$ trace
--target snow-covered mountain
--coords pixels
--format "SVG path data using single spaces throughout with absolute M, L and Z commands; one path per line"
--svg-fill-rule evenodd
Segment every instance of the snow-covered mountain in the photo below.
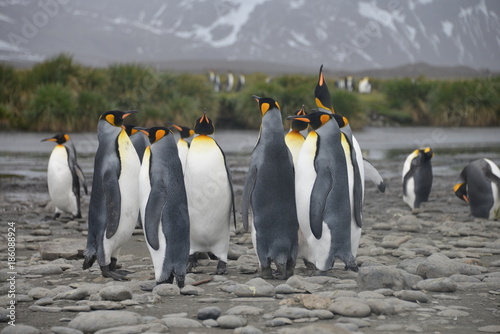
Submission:
M 415 63 L 426 63 L 437 66 L 466 66 L 476 69 L 500 70 L 500 1 L 496 0 L 358 0 L 188 0 L 176 1 L 154 0 L 141 1 L 125 0 L 0 0 L 0 61 L 38 61 L 62 52 L 73 54 L 76 60 L 89 65 L 102 66 L 115 62 L 144 62 L 169 66 L 192 60 L 192 64 L 207 62 L 236 62 L 265 63 L 317 70 L 321 62 L 330 70 L 352 70 L 386 68 Z

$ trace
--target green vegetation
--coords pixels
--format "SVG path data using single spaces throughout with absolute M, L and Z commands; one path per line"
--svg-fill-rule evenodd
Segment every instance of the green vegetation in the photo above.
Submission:
M 168 73 L 138 64 L 115 64 L 105 68 L 88 68 L 74 62 L 71 56 L 62 54 L 26 70 L 18 70 L 6 65 L 0 65 L 0 128 L 6 128 L 39 131 L 94 131 L 99 115 L 108 110 L 115 109 L 128 110 L 133 109 L 141 111 L 126 120 L 141 126 L 165 125 L 168 121 L 191 126 L 204 110 L 220 128 L 259 128 L 261 116 L 252 95 L 273 97 L 280 105 L 284 118 L 292 114 L 303 105 L 307 111 L 314 109 L 314 90 L 318 74 L 304 75 L 281 75 L 270 80 L 262 73 L 247 74 L 245 87 L 239 92 L 214 92 L 205 75 Z M 370 118 L 377 117 L 389 124 L 447 126 L 500 126 L 500 77 L 450 81 L 421 79 L 372 80 L 372 94 L 351 93 L 334 89 L 334 78 L 326 78 L 332 97 L 332 104 L 336 112 L 347 117 L 354 128 L 362 128 Z

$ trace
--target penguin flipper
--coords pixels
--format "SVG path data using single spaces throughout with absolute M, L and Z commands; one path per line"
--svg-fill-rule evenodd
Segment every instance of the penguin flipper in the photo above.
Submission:
M 159 237 L 158 233 L 159 229 L 159 225 L 162 218 L 162 212 L 165 205 L 165 201 L 159 200 L 162 198 L 162 194 L 158 191 L 152 190 L 149 196 L 145 211 L 145 218 L 143 222 L 145 233 L 149 246 L 155 250 L 159 250 Z M 166 231 L 165 227 L 163 231 Z M 156 187 L 153 189 L 157 189 Z
M 220 146 L 216 143 L 220 150 L 223 156 L 227 175 L 231 193 L 231 199 L 232 207 L 233 219 L 235 230 L 236 228 L 236 216 L 235 199 L 232 178 L 229 167 L 228 167 L 226 158 L 225 154 Z
M 118 176 L 115 172 L 109 171 L 104 173 L 103 179 L 102 190 L 104 194 L 105 201 L 106 219 L 106 238 L 111 238 L 116 232 L 118 228 L 120 219 L 121 205 L 121 195 L 118 180 Z
M 318 170 L 317 171 L 317 176 L 311 193 L 310 204 L 310 224 L 311 230 L 316 239 L 320 239 L 322 235 L 322 228 L 324 213 L 326 202 L 328 195 L 332 189 L 332 175 L 329 169 L 323 168 Z
M 248 230 L 248 217 L 251 197 L 255 186 L 257 175 L 257 169 L 255 166 L 251 166 L 249 169 L 242 196 L 242 212 L 243 226 L 246 232 Z
M 364 158 L 363 159 L 364 168 L 365 174 L 365 178 L 369 178 L 377 187 L 380 192 L 384 193 L 386 188 L 386 184 L 384 180 L 378 171 L 373 165 L 371 162 Z
M 84 176 L 83 172 L 78 164 L 75 164 L 75 170 L 81 185 L 82 185 L 86 196 L 87 194 L 88 196 L 88 189 L 85 176 Z

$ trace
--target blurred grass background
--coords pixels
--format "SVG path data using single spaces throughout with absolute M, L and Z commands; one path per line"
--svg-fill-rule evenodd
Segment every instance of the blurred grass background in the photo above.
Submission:
M 215 92 L 206 74 L 177 74 L 161 71 L 139 64 L 115 64 L 105 68 L 89 68 L 74 62 L 70 55 L 62 54 L 27 69 L 16 69 L 7 65 L 0 65 L 0 128 L 33 131 L 72 132 L 79 131 L 95 131 L 99 115 L 108 110 L 138 110 L 139 113 L 127 119 L 129 123 L 143 126 L 164 125 L 169 121 L 191 127 L 204 110 L 212 118 L 218 128 L 255 129 L 260 126 L 260 113 L 252 95 L 273 97 L 280 104 L 284 118 L 292 114 L 303 105 L 308 112 L 314 107 L 314 90 L 317 80 L 317 72 L 307 76 L 295 74 L 276 76 L 271 80 L 263 73 L 246 74 L 246 85 L 238 92 Z M 452 126 L 500 126 L 500 76 L 462 80 L 431 80 L 423 77 L 385 80 L 370 79 L 372 91 L 369 95 L 339 90 L 334 87 L 334 79 L 326 77 L 335 111 L 348 118 L 353 128 L 359 129 L 368 124 L 385 125 Z M 288 121 L 283 124 L 288 127 Z

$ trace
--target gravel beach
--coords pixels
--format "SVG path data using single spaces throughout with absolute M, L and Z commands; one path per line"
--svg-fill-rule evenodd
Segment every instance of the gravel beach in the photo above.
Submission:
M 368 128 L 355 133 L 365 154 L 386 180 L 386 193 L 380 193 L 372 182 L 366 181 L 362 238 L 357 258 L 359 273 L 345 271 L 341 262 L 324 276 L 317 276 L 299 260 L 293 276 L 285 281 L 258 278 L 257 261 L 249 233 L 243 231 L 240 211 L 241 196 L 252 149 L 258 136 L 256 131 L 220 131 L 213 135 L 225 152 L 232 174 L 237 206 L 237 228 L 232 227 L 227 276 L 214 275 L 217 260 L 203 259 L 194 273 L 188 274 L 185 288 L 169 285 L 154 286 L 153 268 L 142 230 L 137 229 L 117 260 L 123 269 L 131 271 L 128 281 L 119 282 L 103 278 L 97 265 L 86 271 L 82 270 L 82 254 L 86 241 L 89 196 L 83 196 L 82 209 L 83 219 L 73 220 L 66 215 L 55 221 L 47 190 L 46 175 L 47 162 L 53 145 L 39 141 L 53 135 L 48 133 L 0 133 L 0 265 L 0 333 L 50 333 L 67 334 L 90 333 L 106 334 L 117 333 L 431 333 L 453 334 L 500 333 L 500 221 L 471 218 L 468 206 L 453 194 L 453 185 L 463 167 L 473 160 L 485 157 L 500 165 L 500 129 Z M 430 200 L 413 212 L 402 201 L 401 171 L 404 159 L 413 149 L 430 145 L 436 154 L 432 160 L 434 177 Z M 90 186 L 96 142 L 95 133 L 71 134 L 79 155 L 79 162 Z M 9 241 L 15 242 L 15 263 L 10 258 Z

